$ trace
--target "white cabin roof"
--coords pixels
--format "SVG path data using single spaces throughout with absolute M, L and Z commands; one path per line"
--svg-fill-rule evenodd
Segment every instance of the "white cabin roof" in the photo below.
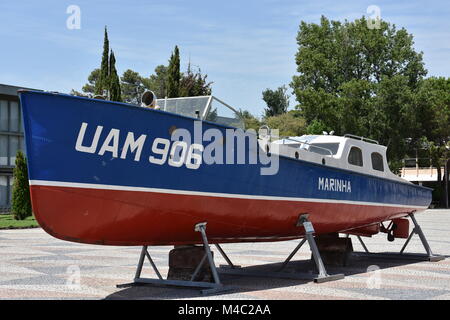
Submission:
M 386 155 L 387 147 L 379 144 L 375 141 L 361 137 L 354 136 L 316 135 L 304 135 L 299 137 L 288 137 L 277 140 L 270 143 L 271 152 L 277 152 L 281 155 L 293 158 L 357 172 L 404 182 L 408 183 L 408 181 L 392 173 L 389 168 Z

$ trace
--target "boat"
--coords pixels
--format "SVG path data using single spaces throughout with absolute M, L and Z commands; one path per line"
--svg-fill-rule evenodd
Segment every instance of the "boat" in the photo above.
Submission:
M 371 235 L 383 230 L 383 222 L 398 221 L 407 216 L 427 209 L 431 201 L 431 189 L 408 182 L 390 171 L 386 155 L 386 147 L 373 140 L 351 135 L 337 136 L 333 134 L 309 135 L 298 137 L 277 137 L 268 126 L 257 132 L 244 131 L 244 121 L 235 109 L 214 96 L 156 99 L 144 104 L 158 107 L 153 108 L 57 93 L 22 90 L 20 94 L 23 118 L 33 212 L 38 222 L 47 233 L 59 239 L 90 244 L 128 246 L 201 244 L 202 240 L 194 229 L 195 224 L 208 222 L 208 239 L 211 244 L 244 242 L 277 241 L 303 238 L 306 231 L 298 226 L 299 216 L 307 214 L 317 235 L 336 233 Z M 237 152 L 239 138 L 245 147 L 244 157 Z

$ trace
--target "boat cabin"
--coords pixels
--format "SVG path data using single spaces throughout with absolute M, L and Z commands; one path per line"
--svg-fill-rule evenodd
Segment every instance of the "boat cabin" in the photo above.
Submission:
M 377 141 L 353 135 L 337 136 L 325 134 L 323 135 L 306 135 L 298 137 L 290 137 L 284 138 L 271 142 L 266 142 L 268 147 L 275 153 L 277 148 L 280 155 L 317 163 L 338 168 L 391 179 L 405 181 L 390 171 L 387 160 L 386 152 L 387 147 L 380 145 Z

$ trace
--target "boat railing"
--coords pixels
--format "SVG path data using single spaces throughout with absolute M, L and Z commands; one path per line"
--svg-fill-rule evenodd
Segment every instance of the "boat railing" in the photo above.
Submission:
M 363 141 L 369 142 L 377 144 L 378 144 L 380 143 L 376 140 L 371 139 L 364 137 L 351 134 L 345 134 L 344 137 L 346 137 L 356 139 Z
M 311 143 L 290 138 L 291 137 L 282 137 L 283 145 L 285 144 L 284 141 L 285 140 L 293 141 L 298 143 L 307 145 L 311 147 L 323 150 L 329 153 L 331 157 L 332 155 L 333 157 L 333 153 L 330 149 L 323 147 L 318 146 Z M 301 149 L 304 150 L 308 151 L 310 152 L 314 152 L 308 149 Z M 299 148 L 300 150 L 300 147 Z

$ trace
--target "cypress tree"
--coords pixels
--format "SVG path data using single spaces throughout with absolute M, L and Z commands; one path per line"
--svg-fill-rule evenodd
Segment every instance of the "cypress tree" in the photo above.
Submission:
M 115 65 L 116 61 L 115 56 L 113 51 L 111 50 L 110 58 L 109 63 L 109 87 L 110 97 L 109 97 L 111 101 L 116 101 L 120 102 L 122 101 L 121 96 L 121 92 L 120 81 Z
M 177 46 L 175 46 L 175 49 L 171 56 L 170 60 L 169 61 L 168 71 L 167 84 L 167 94 L 168 98 L 172 98 L 177 97 L 179 96 L 180 80 L 181 77 L 180 72 L 180 61 L 179 50 Z
M 23 153 L 19 150 L 16 155 L 15 166 L 13 174 L 14 174 L 14 179 L 12 197 L 12 212 L 15 220 L 22 220 L 31 215 L 32 213 L 32 209 L 30 196 L 28 176 L 26 159 Z
M 107 30 L 107 28 L 105 25 L 103 52 L 99 79 L 96 83 L 95 88 L 95 94 L 98 95 L 103 95 L 103 91 L 108 89 L 109 75 L 109 42 Z

